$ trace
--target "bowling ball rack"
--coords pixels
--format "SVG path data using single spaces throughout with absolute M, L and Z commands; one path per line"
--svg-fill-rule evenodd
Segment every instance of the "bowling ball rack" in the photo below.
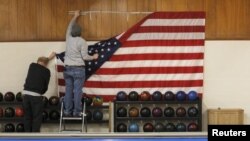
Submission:
M 175 125 L 182 122 L 187 124 L 185 125 L 187 125 L 192 122 L 196 122 L 199 126 L 197 130 L 197 132 L 201 131 L 202 129 L 202 101 L 199 97 L 199 99 L 192 101 L 187 100 L 181 101 L 174 100 L 172 101 L 163 101 L 165 100 L 157 101 L 114 101 L 114 118 L 113 122 L 114 132 L 117 132 L 117 125 L 121 123 L 125 123 L 128 127 L 130 123 L 134 123 L 134 122 L 138 123 L 141 128 L 140 127 L 140 132 L 143 132 L 142 128 L 145 123 L 150 122 L 154 124 L 158 122 L 163 122 L 165 126 L 167 122 L 168 123 L 175 123 Z M 137 107 L 139 110 L 144 107 L 148 107 L 151 109 L 151 113 L 154 107 L 161 107 L 164 112 L 164 108 L 169 107 L 167 106 L 174 107 L 175 111 L 176 112 L 177 107 L 185 107 L 186 111 L 189 107 L 193 106 L 197 107 L 198 111 L 199 111 L 197 116 L 193 117 L 188 116 L 188 112 L 184 117 L 180 117 L 176 116 L 176 113 L 175 113 L 173 117 L 166 117 L 164 114 L 160 117 L 153 117 L 152 113 L 150 117 L 142 117 L 139 113 L 139 117 L 129 117 L 129 114 L 125 117 L 120 117 L 116 115 L 116 111 L 119 107 L 123 107 L 127 107 L 127 110 L 132 107 Z
M 23 117 L 15 117 L 17 116 L 11 117 L 5 117 L 3 112 L 3 116 L 1 117 L 0 118 L 0 123 L 4 125 L 7 123 L 16 123 L 14 124 L 22 123 L 23 121 Z M 4 109 L 8 107 L 13 107 L 13 108 L 22 106 L 22 102 L 16 100 L 11 102 L 3 101 L 0 102 L 0 106 L 3 110 L 4 113 Z M 87 106 L 87 110 L 93 111 L 97 109 L 104 111 L 105 110 L 109 110 L 110 105 L 103 105 L 101 106 Z M 52 110 L 56 110 L 60 112 L 60 104 L 56 105 L 52 105 L 48 104 L 46 105 L 48 106 L 44 107 L 44 110 L 48 112 Z M 86 121 L 88 124 L 97 123 L 109 123 L 109 119 L 97 120 L 92 120 L 94 119 Z M 57 120 L 52 120 L 48 118 L 46 121 L 43 121 L 43 124 L 59 124 L 59 119 Z M 73 124 L 77 124 L 81 123 L 81 121 L 74 120 L 70 121 L 67 121 Z

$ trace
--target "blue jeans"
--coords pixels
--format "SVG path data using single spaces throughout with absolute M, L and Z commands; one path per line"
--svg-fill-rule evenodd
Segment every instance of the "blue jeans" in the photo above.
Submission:
M 66 66 L 65 68 L 64 75 L 66 90 L 65 96 L 64 99 L 64 114 L 72 114 L 72 112 L 74 116 L 80 115 L 80 114 L 82 111 L 82 105 L 81 100 L 83 92 L 84 91 L 82 91 L 85 78 L 85 69 L 84 67 L 80 67 Z

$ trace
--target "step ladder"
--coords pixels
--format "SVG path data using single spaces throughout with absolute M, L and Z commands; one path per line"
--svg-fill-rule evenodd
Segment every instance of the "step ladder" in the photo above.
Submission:
M 84 132 L 84 128 L 86 133 L 87 131 L 87 124 L 84 123 L 88 123 L 85 121 L 87 121 L 85 117 L 86 117 L 85 110 L 86 112 L 86 106 L 85 102 L 86 103 L 84 99 L 83 108 L 81 109 L 83 109 L 80 117 L 68 117 L 64 116 L 64 98 L 62 98 L 61 101 L 60 121 L 59 128 L 59 133 L 64 132 L 68 132 L 73 133 L 78 132 L 82 133 L 80 132 Z M 66 121 L 81 121 L 81 129 L 79 130 L 67 130 L 66 127 Z

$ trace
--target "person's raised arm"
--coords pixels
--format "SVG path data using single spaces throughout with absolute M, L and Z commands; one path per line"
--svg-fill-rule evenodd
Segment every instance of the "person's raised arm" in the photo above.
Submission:
M 70 36 L 71 36 L 72 26 L 75 24 L 76 20 L 79 16 L 80 15 L 80 11 L 78 9 L 76 12 L 75 10 L 74 16 L 71 20 L 68 26 L 66 33 L 66 38 Z

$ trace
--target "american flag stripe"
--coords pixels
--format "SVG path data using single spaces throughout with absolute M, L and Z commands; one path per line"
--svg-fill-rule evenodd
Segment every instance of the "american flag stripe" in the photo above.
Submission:
M 161 32 L 167 33 L 165 32 L 169 33 L 173 33 L 180 32 L 184 33 L 189 32 L 203 32 L 205 31 L 205 27 L 203 26 L 180 26 L 182 27 L 178 26 L 159 26 L 161 27 L 157 26 L 146 26 L 142 27 L 135 32 L 138 33 L 146 33 L 144 32 L 153 33 L 157 32 L 159 33 L 163 33 Z
M 125 47 L 121 48 L 114 53 L 114 55 L 133 54 L 140 54 L 157 53 L 203 53 L 204 49 L 204 47 L 200 46 L 182 46 L 148 46 L 146 47 Z
M 151 33 L 145 32 L 147 33 L 135 33 L 128 38 L 128 41 L 132 41 L 137 40 L 135 41 L 144 40 L 185 40 L 200 39 L 204 39 L 205 35 L 204 33 L 191 32 L 187 33 L 167 33 L 169 34 L 163 33 Z
M 119 75 L 128 74 L 140 74 L 138 73 L 147 74 L 179 74 L 197 73 L 203 73 L 203 67 L 199 66 L 200 67 L 145 67 L 125 68 L 103 68 L 97 71 L 96 73 L 97 73 L 100 75 L 116 75 L 121 74 Z M 61 73 L 59 72 L 58 75 L 59 78 L 62 79 L 63 79 L 63 73 L 61 72 Z M 61 66 L 62 70 L 59 70 L 62 71 L 63 71 L 63 69 Z
M 193 47 L 198 46 L 204 46 L 204 40 L 200 39 L 201 40 L 196 39 L 198 40 L 146 40 L 132 41 L 128 41 L 123 44 L 123 47 L 132 47 L 136 46 L 140 47 L 155 46 L 195 46 Z
M 147 81 L 112 81 L 112 78 L 111 81 L 107 82 L 93 81 L 88 81 L 85 85 L 85 87 L 91 87 L 108 88 L 137 88 L 154 87 L 188 87 L 193 86 L 191 87 L 197 86 L 201 86 L 203 85 L 203 81 L 201 80 L 183 80 L 163 81 L 153 81 L 155 80 Z
M 145 21 L 141 26 L 200 26 L 204 25 L 205 21 L 205 19 L 149 19 Z
M 97 70 L 97 72 L 96 73 L 101 75 L 105 74 L 107 75 L 130 74 L 170 74 L 175 73 L 173 74 L 184 73 L 203 73 L 203 67 L 201 66 L 194 66 L 190 67 L 143 67 L 125 68 L 104 68 Z
M 134 56 L 129 55 L 113 55 L 113 57 L 109 60 L 112 61 L 125 61 L 142 60 L 184 60 L 199 59 L 203 59 L 203 53 L 152 53 L 148 54 L 134 54 Z
M 144 67 L 124 68 L 104 68 L 97 70 L 97 72 L 96 73 L 100 75 L 116 75 L 121 74 L 119 75 L 128 74 L 176 74 L 183 73 L 181 74 L 190 73 L 203 73 L 203 67 L 201 66 L 197 66 L 195 67 Z M 58 67 L 58 78 L 63 79 L 63 74 L 62 72 L 64 68 L 62 67 Z
M 107 81 L 109 82 L 101 81 L 103 82 L 97 81 L 89 81 L 85 84 L 84 85 L 85 87 L 94 88 L 135 88 L 156 87 L 195 87 L 204 85 L 202 80 L 182 80 L 164 81 L 146 81 L 142 80 L 144 81 Z M 65 85 L 65 83 L 64 79 L 59 79 L 58 85 Z
M 157 81 L 172 80 L 202 80 L 203 78 L 203 73 L 198 73 L 174 74 L 162 74 L 158 73 L 160 74 L 128 74 L 130 75 L 125 74 L 117 76 L 118 75 L 92 75 L 92 77 L 87 81 L 97 81 L 102 78 L 103 82 L 108 82 L 110 78 L 113 78 L 112 81 L 118 81 L 116 82 L 123 81 L 148 81 L 153 80 Z
M 84 85 L 84 92 L 91 95 L 102 95 L 106 101 L 112 100 L 115 94 L 120 91 L 124 91 L 128 93 L 133 90 L 138 92 L 147 91 L 151 93 L 158 90 L 164 93 L 169 90 L 175 92 L 182 90 L 186 92 L 193 90 L 201 94 L 203 93 L 203 70 L 205 27 L 205 12 L 156 12 L 147 16 L 125 32 L 115 37 L 120 41 L 121 45 L 113 54 L 113 55 L 100 66 L 95 73 L 90 76 Z M 58 73 L 58 82 L 60 95 L 65 92 L 65 84 L 62 73 L 63 68 L 58 65 L 57 69 Z M 86 68 L 87 70 L 92 68 Z M 61 64 L 62 62 L 57 63 Z
M 202 66 L 203 64 L 203 59 L 195 60 L 152 60 L 134 61 L 122 61 L 122 63 L 117 61 L 109 61 L 103 64 L 104 65 L 100 68 L 125 68 L 142 67 L 177 67 L 194 66 Z

